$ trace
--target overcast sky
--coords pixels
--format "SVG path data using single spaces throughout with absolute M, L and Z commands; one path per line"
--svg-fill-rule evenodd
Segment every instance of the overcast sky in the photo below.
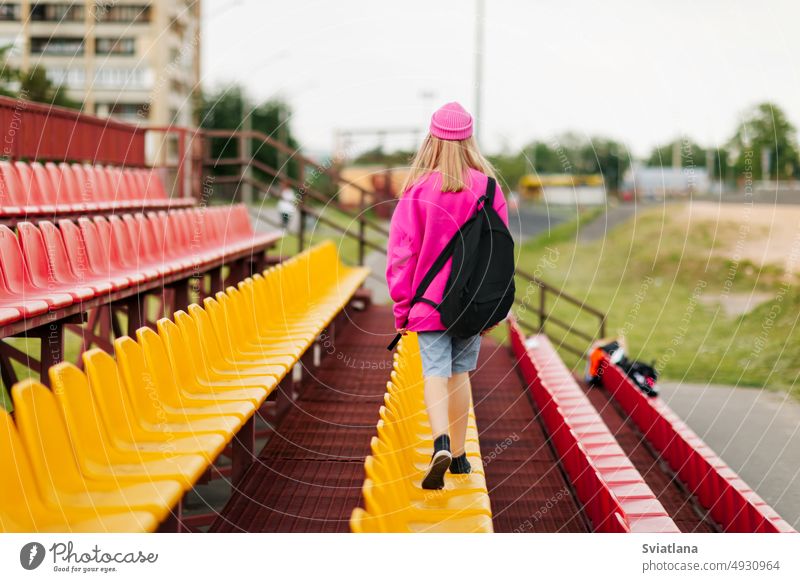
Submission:
M 795 125 L 800 125 L 800 3 L 796 0 L 603 0 L 486 0 L 483 97 L 481 140 L 486 150 L 514 149 L 533 139 L 546 139 L 567 130 L 611 136 L 627 143 L 637 155 L 684 132 L 705 145 L 724 142 L 733 132 L 742 112 L 759 101 L 772 100 L 784 108 Z M 319 0 L 203 0 L 203 86 L 209 90 L 234 81 L 245 86 L 255 100 L 282 94 L 293 106 L 292 127 L 306 148 L 330 151 L 336 128 L 425 127 L 432 109 L 444 102 L 458 100 L 470 110 L 474 109 L 475 0 Z M 410 147 L 410 138 L 388 144 Z M 367 148 L 376 142 L 365 140 L 356 145 Z

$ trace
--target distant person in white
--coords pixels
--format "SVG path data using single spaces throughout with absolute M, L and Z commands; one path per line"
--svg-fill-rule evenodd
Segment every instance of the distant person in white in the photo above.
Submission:
M 277 207 L 280 214 L 282 226 L 283 230 L 287 230 L 291 219 L 292 219 L 296 210 L 296 200 L 294 191 L 287 182 L 285 182 L 282 189 Z

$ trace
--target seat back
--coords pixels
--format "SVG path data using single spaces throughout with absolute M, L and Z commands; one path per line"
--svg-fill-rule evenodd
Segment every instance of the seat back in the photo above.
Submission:
M 98 348 L 94 348 L 83 353 L 82 357 L 91 390 L 102 416 L 106 420 L 110 435 L 112 439 L 116 438 L 128 442 L 133 442 L 142 436 L 142 430 L 138 423 L 138 419 L 134 406 L 124 385 L 121 371 L 111 355 Z
M 8 289 L 13 293 L 18 294 L 22 294 L 26 291 L 30 291 L 32 287 L 29 273 L 23 257 L 19 242 L 15 234 L 9 228 L 4 225 L 0 225 L 0 269 L 3 272 Z
M 72 187 L 76 188 L 74 195 L 80 203 L 93 203 L 99 199 L 95 183 L 91 180 L 83 166 L 79 164 L 75 164 L 69 165 L 65 164 L 60 166 L 63 174 L 67 180 L 68 187 Z M 72 186 L 69 185 L 72 181 Z
M 193 304 L 188 306 L 188 313 L 192 318 L 196 326 L 197 332 L 201 340 L 201 344 L 204 354 L 208 360 L 218 365 L 222 362 L 226 362 L 226 354 L 231 353 L 223 349 L 223 340 L 217 335 L 208 312 L 199 305 Z M 227 348 L 231 349 L 229 343 Z
M 161 262 L 166 261 L 171 255 L 171 250 L 167 244 L 165 224 L 160 215 L 154 212 L 148 212 L 145 218 L 146 225 L 144 226 L 151 235 L 157 256 Z
M 102 462 L 109 457 L 110 446 L 102 415 L 92 395 L 87 378 L 83 372 L 70 362 L 62 362 L 49 368 L 48 372 L 52 388 L 64 417 L 69 437 L 76 449 L 88 458 Z
M 150 200 L 166 200 L 168 196 L 160 177 L 156 170 L 147 169 L 139 170 L 145 185 L 145 199 Z
M 114 174 L 111 168 L 102 166 L 95 166 L 95 170 L 98 176 L 99 181 L 108 193 L 107 199 L 116 203 L 123 200 L 120 190 L 118 189 Z
M 174 313 L 173 317 L 176 324 L 179 329 L 187 347 L 186 351 L 191 360 L 195 370 L 200 371 L 206 375 L 214 365 L 214 361 L 218 363 L 222 361 L 223 357 L 219 349 L 216 338 L 208 338 L 208 341 L 202 341 L 197 320 L 183 310 Z M 193 306 L 201 311 L 204 311 L 198 305 Z
M 162 247 L 157 246 L 156 238 L 156 234 L 151 224 L 143 214 L 138 213 L 133 216 L 134 223 L 136 223 L 137 243 L 140 254 L 151 262 L 163 263 Z
M 59 192 L 59 182 L 54 183 L 49 172 L 47 172 L 44 166 L 39 162 L 30 162 L 30 167 L 34 180 L 37 182 L 43 202 L 49 204 L 54 204 L 65 203 L 60 199 Z
M 64 239 L 60 230 L 51 221 L 39 221 L 39 232 L 41 233 L 47 252 L 50 263 L 50 268 L 55 280 L 63 283 L 78 284 L 86 275 L 86 270 L 84 266 L 79 272 L 83 275 L 79 277 L 74 268 L 66 249 Z M 86 259 L 77 256 L 73 257 L 77 264 L 84 264 Z
M 112 268 L 110 260 L 110 248 L 106 245 L 104 245 L 95 223 L 90 219 L 86 217 L 80 217 L 78 221 L 82 239 L 84 243 L 87 256 L 92 269 L 107 278 L 111 276 Z
M 114 342 L 116 360 L 123 379 L 123 384 L 132 404 L 136 417 L 150 424 L 159 425 L 164 423 L 165 413 L 160 395 L 154 379 L 146 364 L 142 348 L 138 343 L 128 336 L 117 338 Z
M 181 379 L 176 376 L 167 353 L 165 346 L 158 334 L 149 327 L 141 327 L 136 332 L 137 340 L 143 351 L 147 368 L 157 392 L 166 403 L 173 406 L 181 406 L 181 396 L 179 387 Z
M 87 163 L 82 165 L 75 165 L 74 167 L 77 175 L 82 171 L 86 182 L 86 186 L 90 195 L 88 199 L 92 201 L 107 201 L 111 200 L 110 195 L 110 189 L 106 184 L 102 182 L 95 166 Z
M 189 354 L 190 348 L 183 336 L 180 329 L 174 322 L 167 318 L 162 318 L 157 323 L 158 334 L 173 371 L 175 381 L 181 386 L 186 387 L 195 385 L 197 381 L 197 370 Z
M 56 194 L 56 200 L 58 204 L 73 204 L 79 201 L 71 199 L 71 194 L 68 190 L 67 183 L 58 165 L 53 162 L 46 162 L 44 165 L 44 170 L 49 177 L 50 183 L 54 186 Z
M 26 162 L 18 161 L 13 163 L 17 170 L 20 181 L 26 194 L 27 205 L 43 205 L 48 203 L 45 197 L 38 179 L 34 174 L 30 166 Z
M 42 504 L 38 493 L 36 480 L 27 454 L 22 443 L 16 426 L 8 412 L 0 408 L 0 478 L 0 531 L 5 532 L 15 531 L 26 532 L 36 531 L 36 515 L 43 512 Z
M 137 192 L 137 198 L 141 200 L 148 200 L 148 184 L 141 170 L 137 169 L 131 169 L 129 172 L 130 177 L 134 184 Z
M 121 180 L 124 184 L 124 189 L 127 190 L 129 199 L 134 200 L 139 200 L 143 198 L 143 192 L 139 183 L 130 169 L 124 169 L 122 172 Z
M 104 217 L 100 216 L 94 218 L 94 224 L 103 249 L 106 249 L 110 266 L 114 270 L 123 270 L 130 267 L 129 263 L 123 258 L 125 255 L 123 249 L 128 247 L 121 247 L 120 242 L 109 220 Z
M 17 226 L 19 241 L 21 247 L 24 260 L 28 267 L 32 282 L 38 287 L 43 288 L 47 288 L 50 280 L 57 280 L 54 273 L 51 268 L 50 261 L 42 234 L 36 226 L 29 222 L 19 222 Z
M 117 248 L 112 250 L 112 254 L 115 250 L 121 264 L 128 268 L 134 268 L 138 267 L 135 257 L 136 256 L 132 251 L 136 248 L 130 235 L 129 229 L 121 218 L 117 215 L 113 215 L 108 218 L 108 223 L 111 229 L 111 235 L 112 243 Z
M 7 161 L 0 161 L 0 205 L 7 206 L 24 206 L 28 204 L 27 197 L 25 189 L 13 164 Z
M 42 384 L 33 380 L 25 380 L 14 385 L 12 391 L 16 422 L 25 447 L 28 453 L 41 493 L 53 503 L 58 503 L 52 488 L 63 491 L 84 491 L 83 479 L 78 468 L 74 450 L 53 393 Z

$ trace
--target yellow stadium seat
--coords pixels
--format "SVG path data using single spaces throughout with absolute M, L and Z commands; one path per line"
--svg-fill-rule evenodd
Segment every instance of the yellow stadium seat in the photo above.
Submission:
M 249 336 L 240 324 L 243 316 L 237 309 L 235 304 L 239 302 L 240 295 L 233 299 L 228 294 L 220 292 L 216 296 L 216 301 L 207 299 L 205 303 L 218 334 L 223 341 L 229 342 L 233 350 L 240 355 L 255 359 L 267 360 L 274 354 L 282 355 L 287 353 L 297 358 L 313 343 L 320 328 L 303 332 L 283 330 L 278 331 L 270 337 L 256 336 Z M 288 343 L 286 338 L 293 338 L 295 343 Z
M 168 319 L 164 318 L 157 322 L 159 335 L 165 348 L 177 382 L 183 391 L 193 396 L 203 397 L 207 395 L 214 399 L 225 401 L 249 401 L 256 407 L 260 407 L 268 395 L 277 385 L 277 379 L 269 378 L 270 382 L 260 386 L 251 381 L 250 386 L 223 380 L 208 380 L 206 376 L 201 374 L 199 369 L 193 366 L 188 353 L 189 349 L 177 325 Z
M 441 512 L 458 512 L 462 514 L 484 514 L 492 516 L 484 480 L 474 474 L 448 476 L 445 490 L 430 491 L 421 489 L 419 471 L 394 458 L 391 449 L 386 445 L 377 444 L 373 448 L 377 455 L 373 454 L 365 460 L 365 475 L 392 500 L 394 506 L 411 515 L 431 515 L 442 516 Z M 464 484 L 482 482 L 482 488 L 453 486 L 458 483 Z
M 157 332 L 145 326 L 136 331 L 136 339 L 122 336 L 114 341 L 115 358 L 98 348 L 82 353 L 85 372 L 66 362 L 49 368 L 52 391 L 37 381 L 22 381 L 11 388 L 16 419 L 0 410 L 0 532 L 154 532 L 231 443 L 234 476 L 241 475 L 252 454 L 253 416 L 362 284 L 369 271 L 360 267 L 347 267 L 340 261 L 335 245 L 327 241 L 247 279 L 205 301 L 157 322 Z M 411 529 L 456 527 L 452 511 L 456 509 L 477 519 L 487 512 L 479 496 L 462 492 L 461 502 L 427 500 L 402 473 L 417 468 L 424 454 L 419 450 L 400 455 L 377 444 L 374 448 L 384 457 L 367 466 L 374 479 L 385 485 L 393 503 L 407 503 L 401 514 Z M 354 512 L 354 526 L 366 531 L 388 531 L 400 527 L 397 516 L 375 517 Z M 424 430 L 424 419 L 416 418 L 415 423 L 381 431 L 388 438 Z M 402 414 L 416 405 L 393 393 L 386 400 Z M 412 371 L 406 364 L 396 380 L 401 384 Z M 370 506 L 388 502 L 377 498 Z
M 189 315 L 193 318 L 203 345 L 204 353 L 215 370 L 230 370 L 237 374 L 246 374 L 280 376 L 287 372 L 284 366 L 264 362 L 261 357 L 243 357 L 233 350 L 231 338 L 227 334 L 224 318 L 217 303 L 213 302 L 207 305 L 205 309 L 195 304 L 188 306 Z M 211 314 L 213 310 L 214 317 L 220 320 L 213 326 Z M 216 328 L 220 328 L 223 336 L 218 338 Z
M 193 430 L 188 424 L 179 425 L 159 421 L 155 422 L 137 413 L 124 385 L 120 370 L 113 358 L 101 349 L 93 349 L 83 353 L 83 362 L 90 382 L 90 386 L 102 415 L 106 418 L 111 440 L 118 449 L 132 451 L 147 451 L 165 454 L 198 454 L 209 462 L 213 462 L 225 447 L 226 439 L 219 434 Z
M 181 382 L 181 378 L 177 377 L 171 365 L 163 342 L 157 333 L 148 327 L 144 327 L 137 330 L 136 334 L 138 342 L 144 353 L 147 368 L 153 379 L 163 403 L 192 417 L 225 416 L 236 416 L 244 422 L 253 414 L 256 408 L 253 403 L 248 400 L 229 400 L 225 398 L 219 398 L 216 394 L 208 392 L 197 393 L 189 391 Z
M 148 511 L 127 511 L 123 513 L 105 513 L 101 515 L 93 508 L 81 509 L 65 507 L 54 508 L 46 506 L 42 498 L 26 452 L 20 440 L 16 426 L 7 412 L 0 409 L 0 465 L 3 469 L 0 474 L 0 532 L 6 533 L 45 532 L 85 533 L 96 532 L 147 532 L 156 530 L 159 521 Z
M 77 367 L 69 363 L 60 363 L 50 368 L 49 373 L 52 388 L 64 416 L 70 439 L 79 453 L 76 458 L 83 474 L 94 479 L 108 479 L 122 482 L 133 481 L 148 481 L 154 479 L 170 479 L 180 482 L 186 490 L 190 489 L 206 469 L 208 463 L 202 456 L 191 454 L 170 454 L 141 451 L 119 450 L 114 447 L 108 434 L 101 414 L 92 396 L 87 378 Z
M 285 332 L 298 333 L 312 330 L 322 322 L 299 321 L 293 324 L 280 327 L 278 323 L 279 319 L 277 315 L 284 307 L 279 304 L 280 299 L 277 293 L 272 288 L 271 276 L 266 272 L 267 279 L 258 274 L 239 283 L 239 290 L 244 300 L 243 306 L 254 316 L 250 320 L 252 324 L 252 334 L 258 337 L 272 338 L 281 334 L 287 335 L 285 342 L 290 346 L 301 345 L 302 340 L 293 339 Z
M 421 489 L 422 478 L 428 466 L 433 445 L 425 407 L 422 373 L 416 334 L 409 333 L 400 341 L 395 359 L 376 430 L 378 435 L 371 440 L 371 454 L 365 461 L 365 479 L 362 491 L 365 507 L 364 511 L 354 511 L 351 517 L 351 530 L 367 532 L 492 532 L 491 511 L 475 422 L 474 412 L 470 406 L 465 449 L 472 468 L 472 473 L 461 475 L 448 474 L 444 489 L 432 491 Z
M 218 433 L 229 441 L 245 421 L 242 417 L 234 414 L 228 415 L 220 415 L 207 406 L 192 407 L 188 408 L 170 403 L 165 397 L 164 392 L 175 391 L 175 387 L 164 387 L 170 381 L 161 375 L 154 375 L 146 364 L 142 349 L 137 342 L 125 336 L 115 340 L 115 352 L 128 394 L 133 402 L 135 411 L 145 423 L 151 426 L 165 426 L 170 431 L 177 434 L 184 433 L 190 434 L 209 432 Z M 180 399 L 173 395 L 172 401 Z
M 430 520 L 421 515 L 415 517 L 409 515 L 401 509 L 386 507 L 379 500 L 381 496 L 380 489 L 374 486 L 370 480 L 366 479 L 362 489 L 367 515 L 374 517 L 381 532 L 404 533 L 491 533 L 493 529 L 491 516 L 480 514 L 474 515 L 470 514 L 466 515 L 455 512 L 444 512 L 435 516 L 429 516 Z
M 75 509 L 95 509 L 99 514 L 116 513 L 133 510 L 146 511 L 152 514 L 159 522 L 163 521 L 183 496 L 184 490 L 179 482 L 172 480 L 155 480 L 130 484 L 122 484 L 112 477 L 100 479 L 91 478 L 81 473 L 75 456 L 85 454 L 69 438 L 63 419 L 51 391 L 38 382 L 27 380 L 13 385 L 12 390 L 16 421 L 23 444 L 30 458 L 39 492 L 47 506 L 54 510 L 62 508 Z

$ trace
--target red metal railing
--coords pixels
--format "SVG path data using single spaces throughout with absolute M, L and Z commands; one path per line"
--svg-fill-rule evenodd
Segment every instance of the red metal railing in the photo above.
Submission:
M 145 129 L 119 121 L 87 115 L 75 110 L 0 96 L 0 128 L 3 137 L 0 146 L 0 157 L 46 161 L 70 161 L 132 166 L 145 166 Z

